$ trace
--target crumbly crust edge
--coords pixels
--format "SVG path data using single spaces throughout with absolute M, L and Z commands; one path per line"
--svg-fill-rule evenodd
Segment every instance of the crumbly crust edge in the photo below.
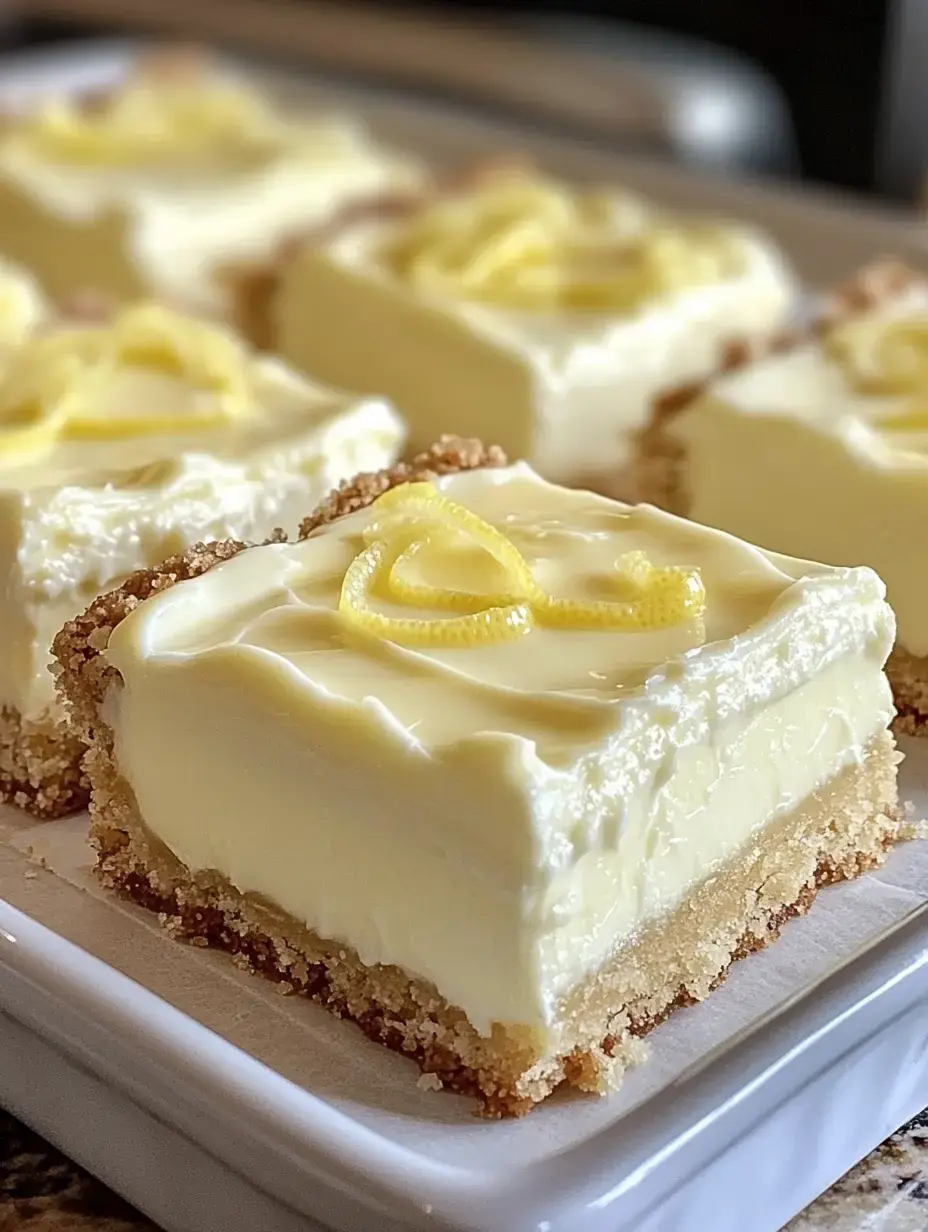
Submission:
M 89 782 L 82 769 L 84 745 L 72 732 L 63 716 L 51 709 L 34 718 L 26 718 L 12 707 L 0 707 L 0 802 L 10 804 L 42 820 L 50 820 L 81 811 L 87 806 L 89 798 Z
M 894 649 L 887 664 L 886 670 L 893 692 L 897 713 L 893 728 L 896 733 L 924 738 L 928 738 L 928 657 L 919 657 L 911 654 L 898 644 Z
M 849 767 L 786 820 L 787 834 L 772 837 L 773 848 L 786 857 L 786 868 L 751 849 L 728 868 L 734 884 L 720 890 L 718 877 L 711 878 L 670 918 L 670 949 L 660 927 L 651 939 L 673 967 L 682 931 L 690 936 L 689 917 L 709 929 L 684 969 L 640 985 L 630 1001 L 624 995 L 622 956 L 617 973 L 604 969 L 594 978 L 592 996 L 614 993 L 609 1007 L 575 1006 L 582 1028 L 551 1052 L 526 1028 L 494 1026 L 490 1037 L 479 1036 L 462 1011 L 447 1002 L 434 986 L 392 966 L 366 967 L 352 949 L 317 936 L 271 906 L 238 892 L 215 873 L 191 874 L 145 829 L 130 788 L 102 744 L 91 750 L 95 786 L 100 788 L 100 808 L 95 811 L 91 837 L 98 850 L 98 871 L 105 885 L 158 915 L 162 924 L 175 939 L 226 951 L 241 968 L 273 979 L 280 991 L 304 995 L 354 1023 L 373 1041 L 411 1057 L 425 1074 L 419 1083 L 433 1089 L 443 1087 L 477 1099 L 479 1114 L 492 1119 L 524 1115 L 562 1084 L 599 1095 L 617 1087 L 625 1070 L 643 1059 L 641 1039 L 678 1009 L 697 1003 L 724 981 L 732 964 L 776 940 L 785 922 L 806 912 L 820 888 L 859 875 L 880 864 L 891 844 L 910 834 L 909 818 L 895 804 L 895 765 L 899 757 L 887 732 L 872 744 L 862 767 Z M 809 850 L 809 838 L 827 836 L 820 823 L 830 816 L 836 831 L 830 842 Z M 809 807 L 820 816 L 807 835 L 804 827 Z M 801 869 L 795 868 L 797 838 Z

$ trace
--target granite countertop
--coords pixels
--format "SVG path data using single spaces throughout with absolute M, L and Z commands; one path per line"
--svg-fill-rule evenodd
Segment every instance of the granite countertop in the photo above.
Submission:
M 0 1110 L 0 1232 L 158 1232 L 154 1225 L 6 1113 Z M 784 1232 L 926 1232 L 928 1228 L 928 1109 L 847 1174 L 831 1190 L 790 1223 Z

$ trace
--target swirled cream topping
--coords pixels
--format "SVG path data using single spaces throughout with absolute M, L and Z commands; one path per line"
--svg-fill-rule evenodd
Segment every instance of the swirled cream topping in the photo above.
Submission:
M 243 344 L 229 332 L 152 303 L 131 306 L 119 312 L 110 324 L 89 328 L 61 328 L 29 340 L 14 353 L 0 377 L 0 454 L 41 449 L 57 441 L 85 438 L 116 439 L 126 437 L 188 432 L 218 427 L 255 409 L 249 381 L 249 356 Z M 132 380 L 148 377 L 147 398 L 132 397 Z
M 192 869 L 217 869 L 242 891 L 258 894 L 319 933 L 356 948 L 366 963 L 395 963 L 433 982 L 482 1031 L 495 1021 L 556 1033 L 563 999 L 641 924 L 673 908 L 698 883 L 857 756 L 889 719 L 891 704 L 882 667 L 893 640 L 893 621 L 879 579 L 867 569 L 831 570 L 771 556 L 718 532 L 660 513 L 549 485 L 523 465 L 441 478 L 433 491 L 406 491 L 319 529 L 304 542 L 253 549 L 140 605 L 112 633 L 106 655 L 121 677 L 106 701 L 118 759 L 149 829 Z M 533 623 L 516 637 L 448 634 L 448 624 L 527 593 L 529 608 L 551 596 L 571 618 Z M 675 607 L 673 620 L 613 621 L 614 605 L 675 595 L 682 579 L 698 577 L 705 596 L 692 612 Z M 392 548 L 362 571 L 365 603 L 386 621 L 358 622 L 343 604 L 347 579 L 374 543 Z
M 861 316 L 830 332 L 826 338 L 826 351 L 839 362 L 852 386 L 861 394 L 902 399 L 902 405 L 886 413 L 877 412 L 873 421 L 878 430 L 889 432 L 895 430 L 906 432 L 928 431 L 928 308 L 896 316 L 874 311 Z
M 61 98 L 48 101 L 25 119 L 17 132 L 21 142 L 49 161 L 103 169 L 135 169 L 204 160 L 245 166 L 272 157 L 293 142 L 293 133 L 256 91 L 204 74 L 162 78 L 141 75 L 100 99 Z
M 396 230 L 378 251 L 378 259 L 395 275 L 421 291 L 521 310 L 583 310 L 625 313 L 652 299 L 690 287 L 714 283 L 739 273 L 742 256 L 726 231 L 708 226 L 675 224 L 630 208 L 628 200 L 617 194 L 576 190 L 519 175 L 500 178 L 470 193 L 434 202 Z

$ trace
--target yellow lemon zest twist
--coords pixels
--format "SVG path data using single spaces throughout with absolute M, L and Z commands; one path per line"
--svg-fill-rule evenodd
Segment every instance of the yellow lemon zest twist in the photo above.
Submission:
M 856 388 L 866 394 L 893 396 L 910 395 L 902 411 L 881 417 L 875 422 L 878 428 L 893 431 L 928 431 L 928 313 L 922 313 L 887 320 L 873 314 L 860 317 L 830 332 L 825 342 L 827 352 L 839 362 Z
M 517 309 L 538 310 L 577 309 L 629 312 L 654 297 L 723 279 L 739 264 L 733 246 L 723 233 L 710 227 L 684 227 L 629 217 L 620 197 L 595 192 L 573 193 L 557 186 L 521 177 L 499 181 L 466 197 L 436 202 L 385 243 L 379 256 L 393 273 L 420 289 Z
M 282 129 L 267 104 L 253 92 L 216 80 L 141 80 L 128 84 L 91 108 L 81 99 L 56 99 L 39 108 L 20 131 L 24 139 L 43 156 L 76 164 L 119 168 L 144 166 L 167 160 L 192 163 L 199 158 L 221 158 L 248 161 L 265 157 L 282 143 Z
M 179 315 L 157 304 L 141 304 L 123 310 L 109 326 L 64 329 L 30 339 L 14 352 L 0 380 L 0 453 L 28 450 L 66 439 L 106 439 L 209 428 L 246 414 L 251 404 L 247 353 L 237 340 L 216 327 Z M 193 405 L 147 412 L 132 405 L 115 405 L 103 395 L 117 373 L 134 369 L 176 378 L 192 388 L 195 398 Z
M 679 567 L 655 567 L 642 552 L 630 552 L 618 562 L 617 577 L 634 596 L 617 602 L 560 599 L 550 596 L 536 582 L 528 564 L 508 537 L 469 510 L 441 495 L 431 483 L 414 483 L 393 488 L 372 505 L 372 519 L 363 534 L 366 545 L 346 570 L 339 599 L 339 612 L 354 629 L 404 645 L 431 648 L 456 648 L 496 643 L 523 636 L 536 626 L 580 630 L 646 631 L 660 629 L 702 616 L 705 608 L 705 592 L 698 570 Z M 402 576 L 402 566 L 424 547 L 449 548 L 462 537 L 485 552 L 504 570 L 507 591 L 496 594 L 477 594 L 412 582 Z M 372 594 L 406 607 L 425 607 L 454 614 L 442 619 L 396 618 L 370 608 Z

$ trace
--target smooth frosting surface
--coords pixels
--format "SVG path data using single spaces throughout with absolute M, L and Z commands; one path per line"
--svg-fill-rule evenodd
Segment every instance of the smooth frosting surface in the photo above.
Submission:
M 686 446 L 684 482 L 692 517 L 779 551 L 840 565 L 867 564 L 876 570 L 887 584 L 889 598 L 899 621 L 899 641 L 912 655 L 928 655 L 928 570 L 923 567 L 919 530 L 928 516 L 928 291 L 917 289 L 857 321 L 824 343 L 814 342 L 719 380 L 708 394 L 678 419 L 673 429 Z
M 573 484 L 616 475 L 631 456 L 633 437 L 649 420 L 656 397 L 714 373 L 729 340 L 765 337 L 783 324 L 793 305 L 794 283 L 782 257 L 766 239 L 738 226 L 706 227 L 667 221 L 651 209 L 614 192 L 572 196 L 567 189 L 529 184 L 515 202 L 463 196 L 405 222 L 358 222 L 321 250 L 307 247 L 286 271 L 276 307 L 280 353 L 333 383 L 385 392 L 407 418 L 413 447 L 424 447 L 446 430 L 497 441 L 511 457 L 523 457 L 550 480 Z M 346 315 L 360 324 L 348 334 L 336 325 Z
M 547 484 L 523 466 L 444 478 L 440 490 L 502 532 L 528 563 L 536 580 L 553 595 L 592 603 L 614 593 L 618 563 L 633 550 L 655 563 L 698 568 L 707 596 L 702 618 L 647 632 L 537 627 L 515 641 L 444 648 L 407 646 L 356 631 L 337 612 L 346 571 L 364 545 L 371 510 L 340 519 L 300 544 L 254 549 L 143 604 L 114 630 L 106 654 L 123 678 L 107 699 L 118 759 L 149 827 L 190 867 L 218 869 L 242 890 L 264 896 L 318 932 L 356 947 L 366 962 L 392 962 L 429 979 L 482 1030 L 497 1020 L 555 1033 L 562 1000 L 641 924 L 669 910 L 778 812 L 793 807 L 855 757 L 890 718 L 891 704 L 882 668 L 895 632 L 879 579 L 869 570 L 831 570 L 773 557 L 729 537 L 642 506 L 634 508 Z M 411 559 L 407 581 L 484 595 L 501 586 L 494 560 L 466 537 Z M 418 618 L 445 619 L 448 613 L 415 607 Z

